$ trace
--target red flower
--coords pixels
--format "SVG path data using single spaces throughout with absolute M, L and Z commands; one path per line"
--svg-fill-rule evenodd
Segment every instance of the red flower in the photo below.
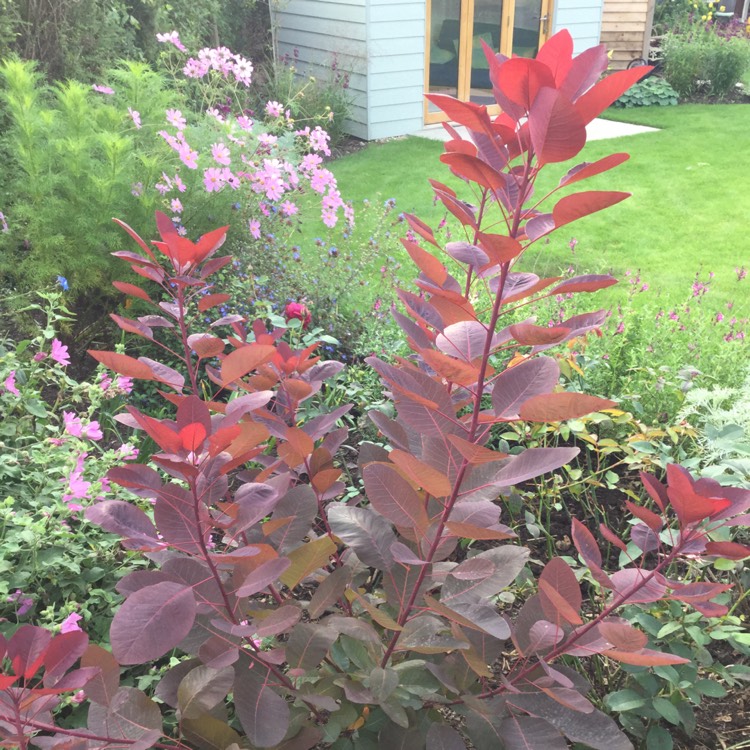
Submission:
M 301 321 L 303 329 L 307 329 L 311 321 L 311 314 L 308 308 L 304 304 L 297 302 L 291 302 L 286 305 L 284 314 L 286 320 L 297 319 Z

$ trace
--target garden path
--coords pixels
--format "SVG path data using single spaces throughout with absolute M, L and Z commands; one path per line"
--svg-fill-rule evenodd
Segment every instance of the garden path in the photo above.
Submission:
M 607 139 L 649 132 L 655 132 L 659 129 L 646 126 L 607 120 L 596 118 L 587 127 L 587 141 Z M 427 126 L 413 135 L 434 140 L 448 141 L 450 137 L 445 129 L 439 124 Z M 464 126 L 458 126 L 457 129 L 465 138 L 466 134 Z

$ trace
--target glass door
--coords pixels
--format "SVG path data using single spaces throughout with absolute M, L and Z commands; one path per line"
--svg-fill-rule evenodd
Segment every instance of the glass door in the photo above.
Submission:
M 533 58 L 546 37 L 550 26 L 549 11 L 553 0 L 427 0 L 426 59 L 425 92 L 448 94 L 463 100 L 495 107 L 489 75 L 489 66 L 484 54 L 482 42 L 486 42 L 491 48 L 508 56 L 515 55 Z M 425 123 L 438 122 L 446 119 L 440 110 L 427 102 L 425 109 Z

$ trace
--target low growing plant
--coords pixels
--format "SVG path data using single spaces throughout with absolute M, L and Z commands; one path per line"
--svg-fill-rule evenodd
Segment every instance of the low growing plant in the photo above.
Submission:
M 673 106 L 678 104 L 679 100 L 678 94 L 664 78 L 650 77 L 634 85 L 615 102 L 613 106 L 627 108 L 646 106 Z
M 682 581 L 681 560 L 717 557 L 744 558 L 750 550 L 725 538 L 731 526 L 746 524 L 750 493 L 694 479 L 678 465 L 667 467 L 667 486 L 643 474 L 648 504 L 626 503 L 635 518 L 629 539 L 640 552 L 611 575 L 591 530 L 576 519 L 571 540 L 599 597 L 584 610 L 582 588 L 571 566 L 555 556 L 533 577 L 528 549 L 514 543 L 495 500 L 516 485 L 561 467 L 577 455 L 576 448 L 529 449 L 511 457 L 487 446 L 492 429 L 518 421 L 558 421 L 613 407 L 612 401 L 556 390 L 560 370 L 552 357 L 535 355 L 600 325 L 604 313 L 576 316 L 551 329 L 528 321 L 503 326 L 504 316 L 546 294 L 591 292 L 615 282 L 610 276 L 541 279 L 512 269 L 526 248 L 555 229 L 626 198 L 624 193 L 579 191 L 556 200 L 547 214 L 530 195 L 542 167 L 576 157 L 586 142 L 585 126 L 646 71 L 625 71 L 598 81 L 608 62 L 603 46 L 572 58 L 572 38 L 564 31 L 545 44 L 535 61 L 487 53 L 496 98 L 505 113 L 492 122 L 485 108 L 436 94 L 430 100 L 470 131 L 468 140 L 454 135 L 441 159 L 475 190 L 471 205 L 436 180 L 432 189 L 466 231 L 466 239 L 440 247 L 461 271 L 457 279 L 427 246 L 439 246 L 431 229 L 413 216 L 405 217 L 419 241 L 403 240 L 419 269 L 421 295 L 400 291 L 407 314 L 395 313 L 413 352 L 392 364 L 370 357 L 396 407 L 395 419 L 373 410 L 371 417 L 391 447 L 362 443 L 358 451 L 365 496 L 338 501 L 346 489 L 336 457 L 347 430 L 335 427 L 347 406 L 303 422 L 299 407 L 342 367 L 314 356 L 314 346 L 296 350 L 262 322 L 228 316 L 201 327 L 203 313 L 227 300 L 209 281 L 231 259 L 212 257 L 225 239 L 225 227 L 192 242 L 180 236 L 167 216 L 156 214 L 161 239 L 152 248 L 128 228 L 140 251 L 118 254 L 157 285 L 154 291 L 119 283 L 118 289 L 153 306 L 154 314 L 135 320 L 114 316 L 121 329 L 151 340 L 157 327 L 171 334 L 163 343 L 182 371 L 115 352 L 92 351 L 98 361 L 124 376 L 157 381 L 176 410 L 175 419 L 156 419 L 131 407 L 123 422 L 148 434 L 160 447 L 152 459 L 159 470 L 132 464 L 109 471 L 109 480 L 154 503 L 152 514 L 131 503 L 111 499 L 86 508 L 87 520 L 121 536 L 126 549 L 143 551 L 155 565 L 119 582 L 125 601 L 111 622 L 111 654 L 78 635 L 66 646 L 42 629 L 22 628 L 6 644 L 10 666 L 0 682 L 0 728 L 22 750 L 33 743 L 60 750 L 74 742 L 151 747 L 399 747 L 474 748 L 563 748 L 568 741 L 609 750 L 632 748 L 624 733 L 586 697 L 591 684 L 569 664 L 594 657 L 650 667 L 686 663 L 685 657 L 652 649 L 648 636 L 619 617 L 621 607 L 669 599 L 713 617 L 728 610 L 713 600 L 729 588 L 717 582 Z M 167 736 L 158 704 L 142 691 L 118 686 L 119 665 L 164 664 L 171 653 L 186 655 L 160 680 L 155 696 L 177 712 L 173 732 Z M 60 691 L 82 689 L 91 701 L 86 728 L 56 728 L 51 712 Z M 561 180 L 565 188 L 619 164 L 628 157 L 619 154 L 571 169 Z M 490 292 L 491 309 L 474 308 L 478 286 Z M 604 525 L 603 536 L 621 550 L 628 545 Z M 80 656 L 82 669 L 66 674 Z

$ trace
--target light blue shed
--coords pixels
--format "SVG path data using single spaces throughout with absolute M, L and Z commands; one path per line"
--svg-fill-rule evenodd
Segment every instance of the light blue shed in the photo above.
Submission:
M 275 33 L 278 54 L 295 58 L 300 71 L 312 75 L 327 75 L 334 57 L 340 67 L 350 73 L 350 89 L 355 103 L 347 130 L 356 137 L 372 140 L 413 133 L 440 119 L 440 113 L 431 110 L 423 96 L 425 92 L 449 93 L 462 99 L 490 104 L 491 100 L 487 64 L 482 51 L 482 40 L 506 54 L 533 56 L 541 42 L 560 29 L 568 29 L 574 40 L 576 54 L 600 42 L 603 0 L 279 0 L 275 5 Z

